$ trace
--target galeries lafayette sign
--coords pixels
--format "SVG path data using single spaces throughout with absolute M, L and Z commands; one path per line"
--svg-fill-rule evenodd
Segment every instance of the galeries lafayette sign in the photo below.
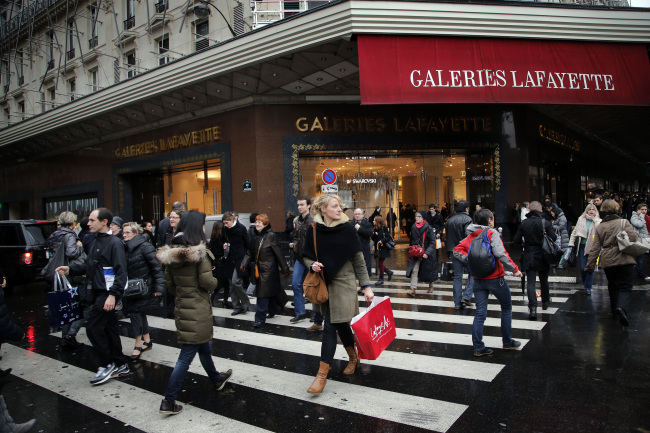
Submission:
M 358 42 L 362 104 L 448 103 L 505 103 L 616 105 L 650 105 L 650 63 L 645 45 L 552 41 L 491 39 L 375 36 L 359 35 Z

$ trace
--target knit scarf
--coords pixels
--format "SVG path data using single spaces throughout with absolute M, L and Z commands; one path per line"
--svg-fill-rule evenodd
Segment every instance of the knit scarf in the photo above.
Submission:
M 343 213 L 341 220 L 335 222 L 329 227 L 325 226 L 324 222 L 321 216 L 317 214 L 313 217 L 316 224 L 316 242 L 318 253 L 318 261 L 323 264 L 323 270 L 326 283 L 328 283 L 337 275 L 340 270 L 351 258 L 356 253 L 362 250 L 359 237 L 353 225 L 348 222 L 349 218 Z M 317 260 L 314 248 L 313 226 L 308 226 L 305 238 L 305 244 L 303 250 L 303 256 L 312 260 Z
M 596 226 L 600 223 L 600 219 L 596 217 L 592 217 L 588 215 L 584 215 L 579 218 L 575 228 L 575 232 L 577 236 L 587 239 L 587 242 L 585 246 L 584 253 L 586 255 L 588 255 L 594 238 Z M 592 225 L 591 223 L 589 231 L 587 234 L 586 223 L 587 219 L 592 220 Z M 576 250 L 579 246 L 579 243 L 576 244 Z
M 418 229 L 421 229 L 424 225 L 427 222 L 425 221 L 421 222 L 423 223 L 415 223 L 415 224 Z

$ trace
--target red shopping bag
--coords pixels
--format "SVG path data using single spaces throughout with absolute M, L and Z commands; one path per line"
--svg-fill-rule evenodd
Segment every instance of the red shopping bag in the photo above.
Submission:
M 354 317 L 351 322 L 358 351 L 358 356 L 362 359 L 375 360 L 390 344 L 396 337 L 396 332 L 390 299 L 389 297 L 374 297 L 373 301 L 367 310 Z

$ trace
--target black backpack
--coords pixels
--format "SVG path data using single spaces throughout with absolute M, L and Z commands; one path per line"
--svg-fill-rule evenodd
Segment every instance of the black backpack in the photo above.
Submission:
M 490 241 L 488 234 L 489 229 L 485 229 L 470 243 L 467 260 L 469 271 L 474 277 L 480 279 L 485 278 L 493 273 L 496 267 L 496 261 L 494 256 L 492 253 Z

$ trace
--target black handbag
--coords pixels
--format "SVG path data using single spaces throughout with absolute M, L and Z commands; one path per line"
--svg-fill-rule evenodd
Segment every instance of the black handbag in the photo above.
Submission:
M 558 263 L 561 258 L 563 254 L 562 250 L 560 248 L 555 241 L 554 241 L 548 236 L 546 232 L 546 228 L 543 227 L 543 238 L 542 245 L 543 255 L 543 259 L 546 263 L 550 265 Z
M 572 250 L 568 257 L 568 261 L 567 262 L 569 267 L 573 268 L 577 266 L 577 254 L 579 254 L 579 248 L 576 248 L 575 251 Z
M 146 281 L 142 279 L 134 279 L 126 281 L 128 282 L 124 291 L 123 298 L 129 300 L 134 300 L 141 299 L 147 296 L 149 291 L 148 286 Z

